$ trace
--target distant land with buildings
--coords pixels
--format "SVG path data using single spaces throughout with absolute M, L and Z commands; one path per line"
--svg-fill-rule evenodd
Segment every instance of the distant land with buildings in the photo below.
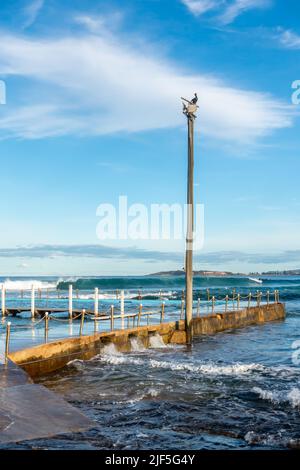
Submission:
M 219 277 L 242 276 L 259 276 L 263 275 L 282 276 L 300 276 L 300 269 L 296 269 L 292 270 L 272 271 L 260 272 L 262 273 L 256 272 L 244 273 L 225 271 L 219 271 L 211 270 L 213 271 L 199 270 L 194 270 L 194 276 L 201 276 L 205 277 L 212 276 Z M 164 276 L 185 276 L 185 270 L 173 270 L 171 271 L 163 271 L 145 275 L 149 277 Z

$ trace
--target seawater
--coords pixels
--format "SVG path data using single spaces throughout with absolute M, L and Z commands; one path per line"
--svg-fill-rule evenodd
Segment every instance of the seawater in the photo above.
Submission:
M 153 349 L 146 350 L 133 338 L 131 352 L 126 354 L 119 353 L 111 344 L 101 354 L 89 361 L 74 361 L 58 372 L 39 380 L 42 384 L 59 394 L 95 421 L 94 428 L 86 432 L 6 446 L 10 448 L 73 449 L 283 449 L 300 447 L 300 277 L 265 277 L 263 285 L 256 285 L 244 278 L 201 278 L 195 282 L 194 298 L 205 294 L 207 287 L 223 296 L 234 288 L 241 293 L 279 289 L 281 299 L 286 305 L 287 316 L 285 321 L 274 322 L 221 333 L 195 339 L 191 350 L 181 346 L 159 348 L 160 338 L 154 338 Z M 109 278 L 84 279 L 86 293 L 90 295 L 96 283 L 106 283 L 106 290 L 124 287 L 130 295 L 137 289 L 150 290 L 154 295 L 162 288 L 180 299 L 182 285 L 179 279 L 146 280 L 146 287 L 143 278 L 128 278 L 128 285 L 117 285 L 115 277 L 109 284 Z M 66 287 L 59 283 L 62 290 Z

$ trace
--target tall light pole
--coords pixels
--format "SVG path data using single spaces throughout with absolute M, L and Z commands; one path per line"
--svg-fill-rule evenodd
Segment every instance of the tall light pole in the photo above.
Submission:
M 186 326 L 187 344 L 191 344 L 193 335 L 192 328 L 193 302 L 193 248 L 194 226 L 194 121 L 196 117 L 197 105 L 198 98 L 196 92 L 194 97 L 191 101 L 181 98 L 183 101 L 183 113 L 187 116 L 188 130 L 188 164 L 187 187 L 187 222 L 186 245 L 185 266 L 186 288 L 185 318 Z

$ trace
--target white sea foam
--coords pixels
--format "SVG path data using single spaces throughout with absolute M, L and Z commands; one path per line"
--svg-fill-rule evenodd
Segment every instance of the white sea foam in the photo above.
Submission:
M 238 363 L 230 365 L 218 365 L 214 363 L 198 364 L 184 363 L 165 361 L 161 361 L 153 359 L 147 359 L 129 356 L 130 355 L 112 356 L 107 355 L 105 356 L 100 356 L 100 358 L 103 362 L 116 365 L 127 364 L 131 364 L 139 366 L 164 369 L 175 371 L 188 371 L 194 373 L 209 375 L 219 375 L 238 376 L 248 374 L 254 371 L 259 371 L 263 370 L 263 366 L 256 364 L 240 364 Z
M 294 408 L 300 407 L 300 390 L 294 387 L 289 392 L 285 391 L 273 391 L 261 389 L 260 387 L 254 387 L 252 390 L 262 399 L 272 402 L 274 404 L 284 403 L 288 403 Z
M 288 399 L 294 408 L 299 407 L 300 407 L 300 390 L 296 388 L 294 388 L 287 394 Z
M 257 444 L 269 446 L 287 446 L 289 442 L 289 440 L 285 438 L 279 433 L 278 435 L 264 434 L 259 434 L 253 431 L 249 431 L 244 437 L 245 440 L 248 444 L 253 445 Z
M 109 358 L 113 358 L 116 356 L 122 356 L 122 353 L 119 352 L 114 343 L 109 343 L 103 347 L 101 357 L 102 355 L 105 357 Z
M 130 339 L 131 347 L 131 351 L 136 352 L 141 352 L 146 350 L 141 339 L 137 337 L 133 337 Z
M 84 369 L 84 361 L 79 359 L 76 359 L 69 361 L 67 364 L 68 367 L 74 367 L 76 369 L 80 370 Z
M 149 348 L 158 349 L 162 348 L 166 348 L 167 347 L 162 338 L 159 334 L 156 333 L 155 335 L 151 335 L 149 339 Z
M 31 290 L 33 286 L 36 289 L 56 289 L 58 283 L 54 282 L 49 282 L 31 279 L 32 280 L 15 280 L 13 281 L 9 279 L 8 279 L 1 283 L 0 284 L 0 289 L 4 286 L 6 290 L 11 290 L 15 291 L 24 290 Z

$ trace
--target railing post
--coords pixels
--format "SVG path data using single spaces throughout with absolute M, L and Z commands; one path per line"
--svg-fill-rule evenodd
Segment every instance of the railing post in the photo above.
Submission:
M 9 350 L 10 340 L 10 336 L 11 322 L 9 322 L 7 323 L 6 332 L 5 351 L 5 365 L 7 365 L 8 361 Z
M 232 292 L 233 298 L 233 309 L 235 308 L 235 304 L 236 296 L 235 298 L 236 291 L 235 287 Z
M 251 298 L 252 296 L 251 291 L 248 296 L 248 309 L 250 308 L 251 302 Z
M 240 305 L 240 293 L 238 293 L 237 298 L 237 308 L 239 311 Z
M 45 314 L 44 320 L 45 318 L 45 342 L 49 341 L 48 340 L 48 336 L 49 324 L 49 314 L 47 311 Z
M 228 310 L 228 305 L 229 297 L 227 293 L 225 300 L 226 304 L 225 302 L 225 312 L 229 311 Z
M 200 315 L 200 296 L 197 301 L 197 317 L 201 316 Z
M 80 327 L 80 331 L 79 336 L 82 336 L 84 324 L 86 310 L 85 309 L 82 311 L 81 318 Z
M 2 286 L 2 316 L 5 316 L 6 314 L 6 292 L 4 284 Z
M 160 322 L 162 323 L 164 321 L 165 311 L 165 303 L 163 302 L 161 306 L 161 315 Z
M 268 292 L 267 290 L 267 306 L 269 306 L 270 294 L 269 290 Z
M 261 295 L 262 295 L 260 291 L 257 295 L 257 306 L 260 307 L 261 301 Z
M 72 319 L 73 315 L 73 287 L 70 283 L 69 288 L 69 318 Z
M 280 302 L 279 297 L 279 290 L 277 290 L 277 303 L 279 303 Z
M 215 300 L 215 296 L 212 296 L 212 314 L 214 314 Z
M 186 300 L 182 299 L 181 304 L 181 314 L 180 318 L 183 319 L 184 317 L 184 311 L 185 301 Z
M 207 291 L 207 301 L 210 301 L 210 292 L 208 288 Z
M 125 301 L 124 290 L 121 290 L 120 297 L 120 302 L 121 320 L 121 327 L 123 331 L 125 328 L 125 317 L 124 319 L 125 311 Z
M 140 327 L 141 318 L 142 312 L 142 305 L 141 303 L 139 307 L 138 318 L 138 325 L 136 326 Z
M 31 294 L 31 317 L 34 318 L 35 316 L 35 290 L 34 285 L 32 285 Z
M 95 288 L 94 299 L 94 313 L 95 317 L 97 317 L 99 312 L 99 293 L 98 288 Z
M 110 318 L 111 322 L 111 331 L 115 330 L 114 329 L 114 307 L 115 306 L 111 305 L 111 320 Z

